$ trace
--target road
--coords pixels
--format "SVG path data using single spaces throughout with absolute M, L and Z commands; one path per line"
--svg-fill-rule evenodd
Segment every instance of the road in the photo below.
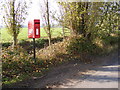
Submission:
M 20 87 L 37 88 L 53 88 L 51 89 L 60 88 L 118 88 L 118 79 L 120 79 L 119 75 L 118 74 L 119 70 L 118 68 L 120 65 L 118 63 L 119 57 L 118 52 L 113 52 L 113 53 L 106 56 L 94 57 L 90 58 L 94 61 L 91 63 L 82 63 L 78 60 L 72 61 L 68 63 L 64 63 L 64 64 L 57 67 L 51 69 L 45 76 L 41 77 L 34 77 L 30 80 L 25 82 L 24 83 L 15 85 L 15 87 Z
M 103 63 L 103 65 L 92 70 L 90 70 L 86 73 L 85 73 L 83 77 L 87 77 L 87 78 L 83 80 L 80 78 L 78 79 L 81 80 L 76 83 L 72 85 L 67 85 L 67 84 L 59 86 L 59 88 L 118 88 L 118 68 L 119 66 L 117 62 L 112 62 L 114 63 L 109 64 L 111 63 L 107 63 L 104 65 Z
M 94 58 L 94 62 L 95 60 L 99 60 L 95 63 L 89 64 L 83 64 L 76 62 L 69 63 L 68 65 L 65 65 L 53 70 L 52 72 L 45 77 L 45 79 L 43 79 L 43 86 L 45 85 L 46 88 L 118 88 L 118 79 L 120 79 L 120 78 L 118 74 L 119 71 L 118 66 L 119 68 L 118 59 L 119 59 L 118 52 L 116 52 L 104 57 Z M 36 83 L 35 87 L 40 88 L 42 84 L 42 83 L 37 82 L 39 83 Z M 48 78 L 50 79 L 47 79 Z

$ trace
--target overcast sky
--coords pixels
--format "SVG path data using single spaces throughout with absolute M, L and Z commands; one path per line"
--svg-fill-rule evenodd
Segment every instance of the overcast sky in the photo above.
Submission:
M 43 0 L 31 0 L 32 1 L 32 4 L 29 6 L 29 9 L 28 9 L 28 16 L 27 16 L 24 25 L 27 25 L 29 20 L 33 20 L 33 19 L 40 19 L 41 20 L 41 17 L 40 17 L 40 4 L 42 4 L 43 3 Z M 50 3 L 50 7 L 52 7 L 53 9 L 57 9 L 57 5 L 56 2 L 54 0 L 49 0 L 50 2 L 49 3 Z M 0 13 L 0 26 L 3 26 L 3 24 L 2 24 L 3 22 L 2 22 L 2 16 L 3 16 L 2 13 Z M 26 0 L 28 3 L 30 0 Z M 42 24 L 42 21 L 41 24 Z M 0 4 L 0 5 L 2 5 Z M 0 0 L 1 1 L 1 0 Z M 3 1 L 4 1 L 4 0 Z M 0 6 L 1 7 L 1 6 Z
M 26 19 L 25 24 L 26 26 L 29 20 L 38 19 L 42 20 L 40 16 L 40 3 L 42 5 L 43 4 L 43 0 L 32 0 L 32 4 L 29 9 L 28 13 L 29 13 L 28 17 Z M 50 0 L 49 4 L 50 2 L 50 7 L 55 8 L 53 9 L 57 9 L 57 4 L 54 0 Z M 41 21 L 41 23 L 42 23 L 42 22 Z
M 29 13 L 28 17 L 27 17 L 24 25 L 27 25 L 28 21 L 31 20 L 36 19 L 40 19 L 41 21 L 41 26 L 42 24 L 42 20 L 40 16 L 40 4 L 44 3 L 43 2 L 43 0 L 32 0 L 32 4 L 29 9 L 28 13 Z M 51 0 L 50 5 L 50 7 L 55 8 L 57 9 L 57 5 L 56 2 L 55 2 L 52 0 Z

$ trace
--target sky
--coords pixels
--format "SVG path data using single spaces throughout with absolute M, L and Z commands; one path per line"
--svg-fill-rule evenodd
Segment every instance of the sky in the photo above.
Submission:
M 43 4 L 43 0 L 31 0 L 33 2 L 32 3 L 29 7 L 28 12 L 28 16 L 27 16 L 25 21 L 23 25 L 26 26 L 27 26 L 28 22 L 29 21 L 35 19 L 40 19 L 41 21 L 41 26 L 42 24 L 42 20 L 40 16 L 41 16 L 40 13 L 40 3 Z M 57 10 L 57 5 L 55 1 L 54 0 L 50 0 L 49 4 L 50 2 L 50 8 L 51 6 L 54 10 L 56 8 Z M 0 14 L 0 26 L 3 26 L 2 17 L 3 16 L 1 12 Z M 25 0 L 28 2 L 31 1 L 29 0 Z M 0 5 L 0 7 L 1 7 L 1 6 Z
M 43 0 L 32 0 L 32 4 L 29 9 L 28 12 L 29 15 L 28 16 L 26 19 L 25 24 L 23 25 L 27 25 L 28 21 L 31 20 L 36 19 L 40 19 L 41 21 L 41 26 L 42 24 L 42 19 L 40 13 L 40 3 L 42 5 L 43 4 Z M 50 2 L 50 7 L 52 7 L 52 9 L 58 9 L 57 4 L 54 0 L 50 0 L 49 4 Z

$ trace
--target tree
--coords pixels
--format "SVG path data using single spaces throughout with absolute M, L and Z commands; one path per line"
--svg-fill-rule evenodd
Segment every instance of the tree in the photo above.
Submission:
M 51 29 L 50 16 L 50 11 L 49 4 L 48 0 L 44 0 L 44 4 L 41 5 L 41 15 L 43 22 L 44 29 L 46 32 L 48 36 L 49 44 L 50 46 L 51 44 Z
M 17 38 L 23 23 L 24 23 L 25 20 L 27 15 L 27 11 L 28 5 L 26 1 L 24 0 L 4 0 L 3 6 L 3 10 L 4 16 L 3 16 L 6 28 L 7 28 L 8 32 L 13 38 L 13 46 L 14 48 L 17 44 Z
M 81 34 L 86 38 L 89 40 L 94 38 L 95 38 L 97 34 L 98 35 L 99 32 L 103 32 L 105 35 L 105 32 L 111 33 L 115 28 L 119 28 L 117 27 L 118 25 L 118 19 L 119 13 L 118 15 L 119 11 L 119 3 L 117 2 L 61 2 L 59 3 L 63 8 L 64 15 L 62 21 L 63 23 L 64 21 L 66 28 L 67 28 L 71 30 L 71 35 L 77 35 Z
M 63 8 L 58 4 L 57 4 L 59 8 L 60 9 L 56 11 L 55 15 L 52 16 L 53 19 L 58 22 L 59 26 L 62 26 L 62 34 L 65 39 L 65 26 L 66 28 L 65 24 L 66 25 L 64 21 L 64 14 L 65 16 L 64 12 L 64 8 Z M 58 14 L 58 12 L 59 12 L 59 13 Z
M 118 23 L 120 15 L 119 17 L 119 10 L 120 12 L 119 8 L 120 6 L 118 2 L 106 2 L 108 3 L 104 3 L 104 8 L 102 10 L 101 21 L 102 21 L 100 26 L 102 29 L 106 29 L 106 32 L 109 36 L 111 32 L 113 32 L 118 29 L 119 24 Z
M 63 18 L 63 22 L 66 24 L 64 24 L 66 28 L 70 29 L 71 33 L 71 35 L 84 34 L 85 34 L 84 30 L 85 32 L 85 23 L 87 19 L 85 19 L 85 14 L 87 16 L 88 3 L 86 2 L 87 3 L 83 2 L 61 2 L 59 3 L 63 8 L 64 14 Z

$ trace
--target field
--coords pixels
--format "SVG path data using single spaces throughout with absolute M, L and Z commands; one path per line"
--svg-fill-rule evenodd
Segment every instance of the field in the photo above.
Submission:
M 12 42 L 12 37 L 8 34 L 7 29 L 3 28 L 1 30 L 1 41 L 4 42 Z M 28 38 L 28 29 L 26 28 L 22 28 L 18 36 L 18 40 L 23 40 L 21 39 L 27 40 L 31 40 L 29 39 Z M 62 28 L 52 28 L 52 37 L 58 37 L 62 36 Z M 40 31 L 41 33 L 40 32 L 41 38 L 46 38 L 47 36 L 47 35 L 44 29 L 42 27 Z M 66 35 L 69 35 L 69 30 L 66 30 Z

